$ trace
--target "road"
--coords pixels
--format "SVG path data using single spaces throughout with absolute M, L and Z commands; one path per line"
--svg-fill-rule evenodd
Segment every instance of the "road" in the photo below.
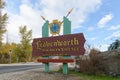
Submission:
M 16 65 L 18 64 L 14 65 L 10 64 L 11 65 L 4 65 L 0 66 L 0 74 L 12 72 L 23 71 L 31 69 L 42 68 L 45 66 L 42 64 L 35 63 L 33 64 L 22 64 Z

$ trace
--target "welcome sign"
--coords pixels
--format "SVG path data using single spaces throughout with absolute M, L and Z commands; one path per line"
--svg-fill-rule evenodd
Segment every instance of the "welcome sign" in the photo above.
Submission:
M 84 54 L 85 50 L 84 47 L 85 39 L 83 34 L 81 33 L 77 33 L 79 34 L 73 34 L 58 36 L 51 37 L 37 38 L 33 40 L 32 46 L 33 48 L 32 52 L 33 54 L 31 55 L 36 56 L 58 56 L 69 55 L 73 55 L 75 56 Z

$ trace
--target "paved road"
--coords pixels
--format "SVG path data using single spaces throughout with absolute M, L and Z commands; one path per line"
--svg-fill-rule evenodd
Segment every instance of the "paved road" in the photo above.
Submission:
M 25 64 L 20 64 L 22 65 L 6 65 L 0 66 L 0 74 L 12 72 L 22 71 L 32 69 L 39 68 L 43 68 L 45 66 L 42 64 L 27 64 L 29 65 Z

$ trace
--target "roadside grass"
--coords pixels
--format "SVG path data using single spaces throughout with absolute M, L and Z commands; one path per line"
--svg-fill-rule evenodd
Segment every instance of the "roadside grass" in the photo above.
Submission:
M 100 75 L 89 75 L 91 74 L 87 75 L 89 74 L 85 74 L 78 72 L 76 72 L 72 70 L 68 73 L 70 74 L 74 74 L 81 77 L 85 78 L 87 80 L 120 80 L 120 77 L 112 77 L 104 75 L 98 76 Z
M 73 74 L 80 77 L 81 79 L 82 80 L 120 80 L 120 77 L 114 77 L 103 75 L 94 75 L 86 74 L 78 72 L 76 72 L 73 70 L 69 70 L 69 73 L 67 74 Z M 62 73 L 62 70 L 57 70 L 59 71 L 51 71 L 54 72 Z

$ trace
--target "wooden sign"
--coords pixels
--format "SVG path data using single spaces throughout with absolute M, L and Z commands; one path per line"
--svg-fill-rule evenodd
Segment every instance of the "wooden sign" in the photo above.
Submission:
M 50 62 L 55 63 L 73 63 L 74 61 L 74 59 L 39 59 L 36 61 L 46 63 Z
M 58 56 L 69 55 L 75 55 L 73 56 L 82 55 L 85 53 L 84 45 L 85 41 L 84 35 L 81 33 L 77 34 L 72 34 L 59 36 L 51 37 L 37 38 L 33 40 L 32 47 L 32 55 L 35 56 Z

